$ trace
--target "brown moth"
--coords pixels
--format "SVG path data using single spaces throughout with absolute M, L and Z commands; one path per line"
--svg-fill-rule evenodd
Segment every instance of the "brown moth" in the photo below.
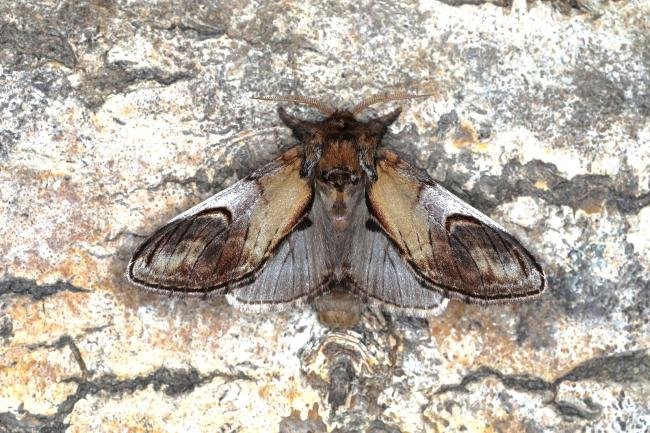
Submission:
M 400 94 L 369 98 L 350 110 L 335 110 L 313 99 L 298 97 L 269 99 L 307 104 L 320 110 L 326 117 L 319 121 L 300 120 L 278 107 L 279 116 L 300 144 L 240 181 L 171 220 L 137 248 L 126 270 L 129 280 L 145 288 L 187 295 L 225 294 L 230 305 L 256 310 L 285 307 L 302 301 L 313 301 L 322 321 L 332 326 L 350 326 L 357 322 L 362 304 L 375 303 L 387 310 L 422 316 L 438 314 L 446 305 L 448 297 L 483 304 L 519 300 L 540 294 L 547 286 L 543 271 L 533 256 L 500 225 L 447 191 L 422 171 L 409 164 L 391 150 L 380 146 L 389 125 L 397 119 L 402 109 L 363 122 L 355 116 L 372 104 L 414 96 Z

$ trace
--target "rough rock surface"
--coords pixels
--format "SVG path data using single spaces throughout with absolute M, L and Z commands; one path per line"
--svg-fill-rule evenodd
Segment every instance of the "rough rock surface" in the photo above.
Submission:
M 521 1 L 321 2 L 235 2 L 87 0 L 2 1 L 0 9 L 0 432 L 210 431 L 215 432 L 572 432 L 576 431 L 641 432 L 650 430 L 650 9 L 649 1 Z M 513 231 L 541 259 L 549 279 L 549 291 L 532 303 L 485 308 L 452 302 L 442 315 L 424 320 L 365 311 L 361 324 L 347 333 L 326 330 L 308 308 L 272 314 L 242 313 L 218 300 L 175 299 L 141 292 L 123 281 L 123 270 L 137 242 L 169 218 L 249 173 L 292 141 L 270 103 L 252 100 L 250 96 L 301 93 L 348 105 L 372 93 L 406 89 L 430 92 L 433 98 L 410 101 L 386 140 L 459 195 Z M 338 348 L 349 355 L 334 359 L 328 356 Z

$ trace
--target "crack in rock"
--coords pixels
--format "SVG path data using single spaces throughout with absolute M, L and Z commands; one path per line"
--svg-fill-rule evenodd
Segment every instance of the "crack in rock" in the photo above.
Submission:
M 42 300 L 57 293 L 66 291 L 78 293 L 89 293 L 91 290 L 76 286 L 64 281 L 60 281 L 50 284 L 38 284 L 35 280 L 26 278 L 6 276 L 0 282 L 0 296 L 8 294 L 11 295 L 28 296 L 35 300 Z
M 0 319 L 0 338 L 3 339 L 7 340 L 11 338 L 14 334 L 13 333 L 13 323 L 10 317 L 8 316 L 2 316 Z
M 549 3 L 562 14 L 566 15 L 570 15 L 572 10 L 576 10 L 582 12 L 589 12 L 596 15 L 600 12 L 601 7 L 585 0 L 527 0 L 526 3 L 529 9 L 537 3 Z M 467 5 L 472 6 L 481 6 L 485 4 L 490 4 L 508 9 L 510 9 L 513 5 L 513 0 L 437 0 L 441 3 L 455 7 L 459 7 Z
M 507 8 L 511 8 L 513 0 L 437 0 L 440 2 L 446 4 L 450 6 L 458 7 L 466 5 L 476 6 L 480 6 L 484 4 L 491 4 L 502 7 Z
M 67 334 L 50 343 L 39 343 L 27 346 L 31 350 L 42 348 L 60 349 L 67 346 L 70 350 L 81 372 L 80 377 L 71 377 L 63 380 L 64 383 L 76 383 L 77 390 L 58 405 L 56 413 L 52 415 L 33 414 L 19 406 L 18 413 L 23 416 L 19 420 L 13 412 L 0 412 L 0 433 L 10 432 L 14 433 L 57 432 L 64 432 L 69 426 L 64 420 L 72 411 L 77 403 L 90 395 L 96 395 L 103 392 L 113 396 L 144 389 L 151 385 L 155 391 L 161 391 L 170 396 L 175 396 L 191 392 L 198 386 L 208 383 L 215 378 L 220 377 L 227 381 L 242 380 L 253 381 L 253 377 L 241 372 L 228 372 L 214 371 L 203 375 L 193 367 L 186 369 L 170 369 L 163 367 L 157 369 L 149 374 L 126 379 L 120 379 L 111 374 L 106 374 L 92 380 L 88 380 L 92 373 L 88 369 L 79 349 L 72 337 Z M 110 324 L 86 329 L 84 334 L 95 332 L 107 328 Z
M 140 186 L 124 191 L 119 191 L 112 193 L 99 195 L 96 197 L 106 197 L 112 199 L 127 199 L 137 192 L 141 191 L 154 192 L 166 188 L 170 185 L 177 185 L 189 190 L 191 186 L 200 194 L 215 193 L 223 189 L 218 182 L 210 182 L 207 173 L 202 167 L 195 174 L 188 177 L 181 178 L 173 175 L 164 175 L 157 183 L 148 185 Z M 105 239 L 109 241 L 115 240 L 116 236 Z M 133 233 L 127 233 L 130 235 L 141 236 Z M 120 233 L 124 234 L 122 230 Z
M 434 396 L 451 392 L 470 393 L 468 386 L 490 377 L 496 378 L 507 388 L 519 391 L 537 393 L 550 392 L 553 397 L 549 402 L 561 415 L 586 419 L 592 419 L 600 415 L 602 408 L 589 398 L 583 400 L 586 410 L 568 402 L 557 400 L 558 387 L 564 382 L 577 382 L 583 380 L 597 379 L 619 383 L 632 383 L 641 380 L 650 381 L 650 355 L 646 349 L 594 358 L 581 363 L 563 375 L 550 382 L 530 374 L 517 374 L 513 375 L 505 374 L 496 369 L 489 367 L 483 367 L 465 374 L 458 384 L 444 385 L 434 392 Z
M 74 356 L 82 371 L 82 377 L 71 377 L 63 381 L 77 384 L 77 388 L 75 392 L 67 397 L 58 407 L 56 413 L 52 415 L 33 414 L 19 407 L 19 413 L 23 416 L 19 420 L 14 413 L 8 412 L 0 413 L 0 433 L 10 432 L 15 433 L 64 433 L 69 426 L 64 419 L 71 414 L 76 404 L 87 397 L 103 393 L 113 396 L 132 392 L 152 386 L 155 391 L 160 391 L 169 396 L 176 396 L 192 392 L 196 387 L 208 383 L 218 377 L 224 379 L 228 382 L 238 380 L 254 381 L 252 377 L 241 372 L 230 373 L 215 371 L 203 375 L 193 367 L 186 369 L 170 369 L 162 367 L 146 375 L 127 379 L 120 379 L 111 374 L 106 374 L 93 380 L 88 380 L 89 373 L 77 346 L 69 336 L 65 336 L 46 346 L 59 348 L 66 345 L 71 348 Z
M 104 102 L 108 96 L 116 94 L 127 93 L 130 87 L 141 82 L 148 82 L 152 81 L 163 86 L 170 86 L 178 82 L 188 80 L 194 78 L 194 74 L 185 71 L 179 72 L 170 72 L 162 70 L 158 68 L 145 68 L 133 69 L 125 62 L 118 61 L 111 63 L 94 75 L 89 76 L 84 79 L 81 91 L 79 97 L 86 106 L 90 109 L 98 109 Z
M 15 23 L 0 23 L 0 49 L 5 49 L 10 54 L 9 59 L 13 59 L 15 64 L 24 62 L 26 58 L 33 57 L 40 61 L 55 61 L 69 68 L 73 68 L 77 62 L 76 56 L 72 47 L 60 30 L 51 27 L 37 28 L 28 28 L 20 29 Z
M 199 40 L 205 40 L 218 38 L 226 33 L 226 29 L 224 25 L 220 23 L 214 24 L 209 24 L 196 21 L 188 22 L 183 21 L 179 22 L 174 22 L 165 27 L 161 26 L 152 25 L 152 28 L 165 31 L 172 32 L 177 31 L 183 34 L 187 34 L 189 37 L 193 37 Z
M 88 370 L 84 360 L 78 347 L 71 336 L 67 335 L 63 335 L 53 343 L 40 343 L 26 346 L 31 350 L 39 348 L 49 348 L 60 349 L 67 345 L 70 350 L 81 371 L 83 379 L 88 378 Z M 106 328 L 108 325 L 102 326 L 104 327 L 92 328 L 89 333 Z
M 537 160 L 530 161 L 523 165 L 515 160 L 511 160 L 504 166 L 500 176 L 491 175 L 483 176 L 480 181 L 475 184 L 470 193 L 471 197 L 478 197 L 480 202 L 474 204 L 489 212 L 503 202 L 508 202 L 519 196 L 541 197 L 544 201 L 557 206 L 566 205 L 574 209 L 580 209 L 591 213 L 596 212 L 608 204 L 612 205 L 622 214 L 636 214 L 643 208 L 650 205 L 650 193 L 635 195 L 631 192 L 635 187 L 632 182 L 624 182 L 624 190 L 620 185 L 616 185 L 611 177 L 604 175 L 585 174 L 575 176 L 569 180 L 561 176 L 555 165 Z M 535 185 L 540 182 L 547 186 L 544 190 Z

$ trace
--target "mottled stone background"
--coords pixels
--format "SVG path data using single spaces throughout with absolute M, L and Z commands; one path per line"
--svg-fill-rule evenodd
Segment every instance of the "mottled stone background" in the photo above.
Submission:
M 0 9 L 0 432 L 456 432 L 646 432 L 650 427 L 650 3 L 646 1 L 566 0 L 525 2 L 466 0 L 333 3 L 308 0 L 258 3 L 135 0 L 3 0 Z M 344 105 L 376 92 L 406 89 L 433 93 L 433 98 L 410 101 L 386 140 L 459 195 L 509 228 L 540 257 L 549 278 L 549 290 L 534 303 L 483 308 L 452 302 L 443 315 L 426 320 L 390 316 L 367 310 L 361 324 L 348 333 L 333 333 L 322 327 L 309 309 L 262 315 L 238 312 L 221 301 L 181 300 L 143 293 L 123 281 L 123 270 L 135 246 L 164 221 L 245 175 L 292 142 L 270 103 L 252 100 L 250 96 L 301 93 Z M 349 360 L 330 381 L 327 347 L 347 348 Z M 382 114 L 395 105 L 376 107 Z

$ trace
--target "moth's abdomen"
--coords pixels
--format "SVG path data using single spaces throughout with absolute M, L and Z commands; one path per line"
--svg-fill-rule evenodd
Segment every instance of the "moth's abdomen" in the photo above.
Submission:
M 331 328 L 349 328 L 357 324 L 360 318 L 362 305 L 360 299 L 353 293 L 349 291 L 339 290 L 332 290 L 325 293 L 314 300 L 313 306 L 318 315 L 319 321 L 323 324 Z

